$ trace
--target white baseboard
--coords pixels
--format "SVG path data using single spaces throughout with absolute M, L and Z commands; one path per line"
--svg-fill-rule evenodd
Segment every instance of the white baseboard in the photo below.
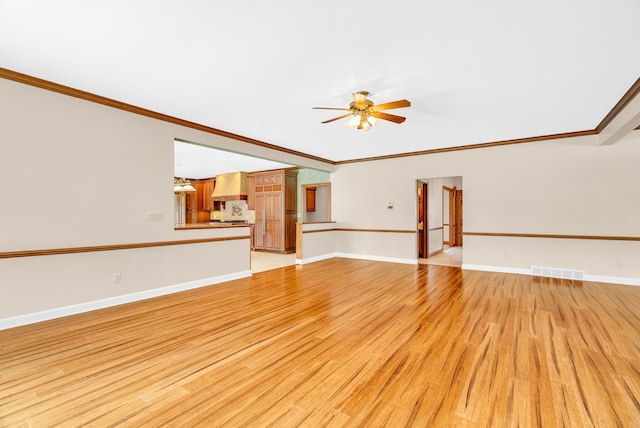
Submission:
M 610 276 L 590 275 L 585 275 L 584 280 L 594 282 L 614 283 L 616 284 L 627 285 L 640 286 L 640 278 L 614 277 Z
M 175 293 L 201 287 L 220 283 L 251 276 L 251 271 L 242 271 L 231 274 L 217 276 L 179 284 L 112 297 L 38 312 L 6 318 L 0 320 L 0 330 L 49 320 L 119 305 Z
M 346 258 L 367 260 L 376 261 L 399 263 L 406 264 L 418 264 L 418 259 L 408 259 L 366 255 L 351 253 L 334 252 L 310 258 L 300 259 L 296 259 L 296 264 L 306 264 L 337 257 Z
M 77 304 L 33 313 L 0 319 L 0 330 L 21 326 L 91 311 L 123 304 L 211 285 L 251 276 L 251 271 L 242 271 L 236 273 L 203 279 L 164 287 Z M 375 256 L 349 253 L 340 253 L 336 252 L 305 259 L 296 259 L 296 264 L 305 264 L 337 257 L 408 264 L 418 264 L 417 259 L 407 259 Z M 531 275 L 530 269 L 526 269 L 468 264 L 463 264 L 461 269 L 505 273 Z M 640 279 L 634 278 L 592 275 L 585 275 L 584 280 L 588 281 L 640 286 Z
M 464 270 L 473 270 L 490 272 L 507 273 L 518 274 L 531 275 L 531 270 L 529 269 L 514 268 L 495 266 L 478 265 L 472 264 L 463 263 L 461 267 Z
M 496 266 L 492 266 L 468 264 L 463 263 L 462 269 L 504 273 L 508 273 L 530 275 L 532 274 L 530 269 L 514 268 Z M 640 279 L 636 278 L 618 277 L 611 276 L 589 275 L 585 274 L 583 281 L 610 283 L 616 284 L 640 286 Z
M 325 254 L 318 256 L 309 258 L 297 259 L 296 260 L 296 264 L 300 264 L 301 265 L 315 262 L 330 259 L 336 257 L 334 253 L 327 253 L 329 254 Z
M 367 260 L 397 263 L 408 264 L 413 264 L 418 265 L 418 259 L 411 259 L 399 258 L 368 255 L 349 253 L 345 253 L 337 252 L 332 254 L 334 257 L 338 257 Z

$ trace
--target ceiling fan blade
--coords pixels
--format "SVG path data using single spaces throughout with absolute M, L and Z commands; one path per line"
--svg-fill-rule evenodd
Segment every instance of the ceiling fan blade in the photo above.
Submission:
M 351 113 L 347 113 L 349 114 L 342 115 L 335 118 L 334 118 L 321 122 L 323 124 L 328 123 L 344 118 L 351 116 L 353 115 Z
M 407 119 L 404 117 L 390 114 L 376 111 L 370 111 L 370 116 L 372 116 L 376 118 L 385 120 L 390 121 L 396 123 L 402 123 Z
M 350 109 L 348 108 L 337 108 L 319 107 L 312 107 L 312 109 L 318 109 L 333 110 L 337 110 L 350 111 Z
M 385 110 L 399 108 L 409 107 L 412 104 L 407 100 L 400 100 L 392 102 L 375 105 L 370 108 L 370 110 L 375 111 Z

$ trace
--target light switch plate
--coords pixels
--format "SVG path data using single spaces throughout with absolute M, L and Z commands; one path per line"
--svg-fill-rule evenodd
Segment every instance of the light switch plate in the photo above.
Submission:
M 162 213 L 158 212 L 150 212 L 148 213 L 147 214 L 147 221 L 162 221 L 163 217 Z

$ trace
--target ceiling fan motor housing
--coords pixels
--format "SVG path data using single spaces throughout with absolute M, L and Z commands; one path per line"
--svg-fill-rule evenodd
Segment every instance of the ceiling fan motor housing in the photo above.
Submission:
M 354 101 L 350 105 L 351 110 L 363 111 L 368 109 L 369 107 L 373 106 L 373 102 L 367 99 L 369 92 L 365 91 L 360 91 L 353 93 Z

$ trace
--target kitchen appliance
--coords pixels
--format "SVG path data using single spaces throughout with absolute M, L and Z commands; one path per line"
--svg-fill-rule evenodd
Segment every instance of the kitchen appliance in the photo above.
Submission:
M 232 173 L 217 174 L 215 182 L 215 187 L 211 197 L 215 201 L 222 201 L 247 200 L 247 172 L 234 172 Z

